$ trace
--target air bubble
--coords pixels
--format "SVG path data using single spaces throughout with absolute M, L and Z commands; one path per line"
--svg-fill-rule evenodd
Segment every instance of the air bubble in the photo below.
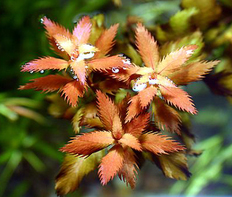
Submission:
M 147 87 L 147 84 L 145 83 L 139 84 L 137 83 L 136 82 L 132 88 L 133 91 L 138 92 L 142 91 L 143 90 Z
M 44 70 L 40 70 L 40 72 L 42 75 L 45 71 Z
M 124 57 L 126 55 L 122 53 L 121 53 L 117 55 L 120 57 Z
M 73 79 L 79 80 L 77 79 L 79 78 L 75 75 L 74 77 L 73 75 Z
M 125 64 L 129 64 L 130 66 L 131 62 L 130 59 L 126 59 L 121 61 Z
M 149 84 L 152 85 L 158 84 L 158 79 L 152 78 L 150 75 L 148 82 L 149 80 Z
M 44 19 L 42 18 L 41 17 L 40 21 L 43 25 L 44 22 Z
M 71 58 L 71 61 L 73 61 L 75 60 L 75 57 L 71 56 L 70 60 Z
M 84 53 L 80 54 L 83 59 L 89 59 L 93 57 L 94 56 L 94 52 L 87 52 L 89 53 Z
M 35 71 L 30 71 L 30 74 L 33 74 L 34 72 Z
M 115 67 L 113 67 L 112 70 L 113 73 L 118 73 L 119 71 L 119 69 Z
M 193 54 L 193 50 L 187 50 L 186 53 L 188 55 L 192 55 Z

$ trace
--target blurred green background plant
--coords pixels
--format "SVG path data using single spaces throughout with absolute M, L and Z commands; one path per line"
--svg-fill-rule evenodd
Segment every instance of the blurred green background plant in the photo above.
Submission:
M 145 25 L 155 32 L 161 43 L 166 39 L 173 39 L 177 34 L 159 34 L 163 29 L 156 30 L 154 25 L 167 23 L 170 17 L 180 10 L 180 0 L 124 0 L 121 7 L 117 7 L 111 0 L 38 0 L 34 1 L 28 0 L 1 0 L 0 4 L 1 69 L 0 76 L 1 80 L 0 105 L 0 196 L 19 197 L 48 197 L 55 196 L 54 185 L 54 179 L 59 169 L 63 156 L 58 150 L 73 134 L 69 121 L 55 119 L 47 114 L 48 102 L 43 94 L 35 91 L 21 91 L 17 90 L 20 84 L 25 84 L 32 76 L 27 73 L 20 73 L 20 66 L 29 61 L 38 57 L 49 55 L 53 56 L 53 52 L 49 48 L 48 42 L 45 36 L 44 30 L 40 22 L 40 18 L 45 15 L 68 28 L 72 28 L 79 17 L 85 14 L 92 16 L 102 12 L 105 16 L 106 26 L 119 22 L 121 27 L 117 38 L 123 39 L 122 34 L 127 27 L 127 18 L 129 14 L 141 18 Z M 133 191 L 117 180 L 104 187 L 100 186 L 94 173 L 85 178 L 78 191 L 67 196 L 144 196 L 167 195 L 232 195 L 232 135 L 231 131 L 232 125 L 232 109 L 230 104 L 225 98 L 211 93 L 205 83 L 201 82 L 187 87 L 187 91 L 192 95 L 199 112 L 195 117 L 191 117 L 192 123 L 191 131 L 197 136 L 195 150 L 203 150 L 202 155 L 197 158 L 193 156 L 189 157 L 190 170 L 193 175 L 188 181 L 174 181 L 163 176 L 160 171 L 156 169 L 147 162 L 139 175 L 138 187 Z M 218 28 L 211 25 L 211 32 L 203 31 L 206 36 L 205 41 L 210 43 L 207 50 L 213 52 L 209 58 L 213 59 L 212 55 L 217 58 L 225 60 L 219 70 L 226 68 L 231 72 L 231 63 L 228 69 L 228 58 L 224 53 L 227 42 L 232 42 L 232 32 L 230 16 L 227 23 L 217 22 Z M 232 5 L 231 0 L 220 0 L 219 3 L 227 10 L 231 11 Z M 222 37 L 213 43 L 211 37 L 213 33 Z M 188 18 L 196 15 L 197 11 L 193 9 L 188 12 Z M 190 36 L 192 27 L 188 28 Z M 114 0 L 117 5 L 119 1 Z M 175 21 L 175 16 L 171 21 Z

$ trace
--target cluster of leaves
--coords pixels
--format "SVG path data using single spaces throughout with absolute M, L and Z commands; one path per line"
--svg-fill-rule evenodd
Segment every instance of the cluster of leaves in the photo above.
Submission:
M 48 57 L 43 57 L 29 62 L 22 66 L 22 72 L 43 72 L 47 70 L 58 70 L 59 74 L 50 74 L 46 76 L 34 79 L 29 83 L 20 87 L 20 89 L 34 89 L 49 92 L 57 91 L 68 103 L 61 106 L 60 99 L 55 96 L 50 97 L 53 103 L 49 111 L 58 117 L 67 117 L 71 119 L 75 133 L 79 133 L 83 127 L 89 128 L 94 131 L 79 134 L 60 150 L 66 154 L 61 170 L 56 179 L 56 188 L 58 195 L 63 195 L 75 190 L 84 176 L 94 169 L 99 165 L 99 175 L 102 185 L 106 184 L 117 175 L 134 189 L 135 186 L 137 171 L 142 165 L 145 158 L 153 161 L 163 172 L 167 177 L 186 180 L 189 175 L 185 154 L 191 151 L 191 146 L 183 140 L 184 146 L 170 137 L 163 134 L 164 130 L 177 134 L 182 139 L 181 118 L 179 111 L 183 111 L 193 114 L 197 113 L 191 98 L 180 86 L 195 81 L 201 80 L 219 61 L 205 61 L 200 55 L 202 44 L 201 39 L 195 39 L 196 42 L 185 44 L 189 40 L 194 40 L 189 37 L 199 36 L 199 32 L 172 43 L 162 45 L 160 49 L 154 38 L 141 23 L 137 23 L 135 31 L 135 44 L 141 57 L 143 64 L 139 66 L 122 54 L 108 55 L 115 43 L 114 38 L 117 32 L 118 24 L 112 26 L 108 29 L 102 28 L 96 28 L 96 21 L 85 15 L 77 24 L 72 33 L 46 17 L 41 19 L 46 31 L 51 47 L 62 58 Z

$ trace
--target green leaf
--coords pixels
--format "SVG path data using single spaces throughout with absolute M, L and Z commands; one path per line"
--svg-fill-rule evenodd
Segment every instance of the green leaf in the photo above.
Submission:
M 3 196 L 3 194 L 10 178 L 18 166 L 22 159 L 22 153 L 18 151 L 14 151 L 11 155 L 10 159 L 8 161 L 6 166 L 1 173 L 0 178 L 1 187 L 0 188 L 0 196 Z
M 10 120 L 14 121 L 18 119 L 18 114 L 12 111 L 7 107 L 3 104 L 0 104 L 0 114 L 1 114 Z
M 192 27 L 192 23 L 191 22 L 192 16 L 196 15 L 199 11 L 194 7 L 191 8 L 182 10 L 182 11 L 177 12 L 174 16 L 173 15 L 170 19 L 169 24 L 172 31 L 172 33 L 179 35 L 179 36 L 185 34 L 190 31 L 191 27 Z
M 80 127 L 81 129 L 80 122 L 84 114 L 84 108 L 81 108 L 79 109 L 78 110 L 74 116 L 72 120 L 72 123 L 74 131 L 76 134 L 80 132 Z
M 46 168 L 45 164 L 32 152 L 31 151 L 27 151 L 23 153 L 24 158 L 25 158 L 36 171 L 41 172 Z
M 221 14 L 221 7 L 218 5 L 216 0 L 182 0 L 182 4 L 181 2 L 182 7 L 186 9 L 195 7 L 196 8 L 199 10 L 199 14 L 198 12 L 194 17 L 194 20 L 195 24 L 203 30 L 205 30 L 210 24 L 218 19 L 220 19 L 219 18 Z

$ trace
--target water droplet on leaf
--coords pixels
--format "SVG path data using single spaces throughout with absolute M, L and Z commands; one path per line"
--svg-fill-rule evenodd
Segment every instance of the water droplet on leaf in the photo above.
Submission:
M 143 90 L 147 87 L 147 84 L 145 83 L 139 84 L 137 83 L 136 82 L 132 88 L 133 91 L 138 92 L 142 91 Z
M 119 69 L 115 67 L 112 67 L 112 72 L 114 73 L 118 73 L 119 71 Z

